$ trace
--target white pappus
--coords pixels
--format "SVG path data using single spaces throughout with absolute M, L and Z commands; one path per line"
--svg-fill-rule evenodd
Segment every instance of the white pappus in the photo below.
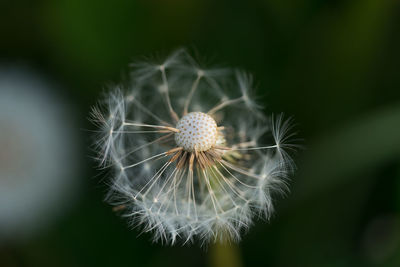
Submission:
M 274 192 L 282 193 L 287 191 L 286 181 L 294 165 L 286 149 L 296 148 L 289 142 L 292 136 L 290 120 L 283 120 L 283 115 L 266 117 L 251 97 L 252 77 L 242 71 L 227 69 L 204 69 L 185 50 L 181 49 L 173 53 L 162 63 L 141 62 L 132 64 L 131 75 L 126 85 L 115 86 L 102 103 L 93 109 L 91 118 L 101 128 L 96 140 L 96 147 L 102 167 L 113 169 L 107 200 L 128 219 L 131 225 L 154 233 L 154 240 L 172 244 L 179 240 L 184 243 L 199 240 L 204 243 L 226 240 L 239 241 L 242 232 L 247 229 L 256 215 L 262 215 L 268 219 L 273 211 L 272 196 Z

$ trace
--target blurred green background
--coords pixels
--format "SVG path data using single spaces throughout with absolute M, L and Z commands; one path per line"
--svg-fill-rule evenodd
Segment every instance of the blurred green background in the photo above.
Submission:
M 276 202 L 277 211 L 269 223 L 258 220 L 234 250 L 241 266 L 400 266 L 400 2 L 395 0 L 256 0 L 248 1 L 226 0 L 130 0 L 124 1 L 84 0 L 0 0 L 0 63 L 24 63 L 62 86 L 58 91 L 73 107 L 76 114 L 76 132 L 81 136 L 83 146 L 89 147 L 91 135 L 86 129 L 94 129 L 86 119 L 90 110 L 110 81 L 118 81 L 133 59 L 158 52 L 165 55 L 180 46 L 193 48 L 206 63 L 221 63 L 246 69 L 254 74 L 261 103 L 265 106 L 265 112 L 283 112 L 294 117 L 300 137 L 305 139 L 306 149 L 297 155 L 298 170 L 291 183 L 291 193 L 285 198 L 278 198 Z M 71 207 L 56 222 L 25 242 L 0 244 L 0 266 L 200 266 L 216 264 L 214 248 L 200 248 L 196 245 L 168 247 L 150 243 L 151 235 L 128 229 L 124 220 L 115 215 L 103 200 L 106 188 L 101 181 L 102 174 L 94 170 L 95 164 L 90 158 L 91 151 L 87 149 L 83 164 L 85 168 L 80 178 L 82 189 Z

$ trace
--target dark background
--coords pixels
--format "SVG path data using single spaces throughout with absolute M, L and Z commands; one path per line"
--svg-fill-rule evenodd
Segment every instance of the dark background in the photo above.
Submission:
M 91 125 L 86 119 L 91 107 L 99 98 L 107 83 L 119 80 L 131 61 L 141 56 L 157 53 L 166 55 L 175 48 L 185 46 L 195 51 L 207 62 L 243 68 L 253 73 L 258 86 L 257 91 L 267 114 L 283 112 L 294 117 L 300 137 L 305 139 L 306 149 L 296 156 L 298 171 L 292 178 L 290 195 L 276 200 L 277 211 L 269 223 L 258 220 L 239 244 L 237 250 L 239 264 L 246 266 L 400 266 L 400 8 L 400 2 L 395 0 L 268 0 L 239 1 L 233 0 L 144 0 L 140 1 L 72 0 L 44 1 L 0 0 L 0 62 L 24 64 L 61 85 L 57 92 L 71 104 L 76 115 L 76 131 L 84 147 L 89 147 Z M 73 204 L 58 220 L 27 241 L 0 243 L 0 266 L 202 266 L 211 263 L 213 247 L 200 249 L 197 245 L 168 247 L 151 243 L 149 234 L 139 235 L 138 230 L 129 230 L 124 220 L 115 215 L 103 200 L 105 189 L 93 161 L 88 156 L 83 158 L 82 187 Z

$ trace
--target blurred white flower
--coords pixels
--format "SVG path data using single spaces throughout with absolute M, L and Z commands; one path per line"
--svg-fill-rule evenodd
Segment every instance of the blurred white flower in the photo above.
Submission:
M 293 147 L 288 143 L 290 136 L 290 123 L 279 116 L 275 119 L 265 117 L 251 96 L 252 77 L 244 72 L 227 69 L 203 69 L 183 50 L 178 50 L 160 64 L 143 62 L 132 64 L 131 78 L 126 86 L 118 85 L 106 98 L 105 104 L 93 109 L 92 120 L 102 128 L 96 139 L 96 146 L 100 155 L 99 159 L 104 167 L 113 166 L 113 177 L 107 199 L 128 217 L 132 226 L 142 226 L 144 231 L 154 231 L 154 240 L 173 244 L 179 239 L 186 243 L 197 239 L 203 242 L 225 240 L 239 240 L 241 231 L 247 229 L 256 214 L 269 218 L 273 210 L 271 194 L 275 192 L 284 192 L 287 188 L 285 182 L 288 174 L 293 168 L 292 160 L 284 149 Z M 267 138 L 274 143 L 268 145 L 262 144 L 258 141 Z
M 26 238 L 34 234 L 65 209 L 68 197 L 74 187 L 77 170 L 76 143 L 71 130 L 71 120 L 64 104 L 49 92 L 50 88 L 48 84 L 25 68 L 11 67 L 0 67 L 0 206 L 0 242 L 13 241 Z

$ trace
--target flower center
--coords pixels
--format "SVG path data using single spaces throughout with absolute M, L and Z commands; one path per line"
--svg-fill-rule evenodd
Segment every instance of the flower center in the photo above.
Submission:
M 214 119 L 210 116 L 204 113 L 200 112 L 191 112 L 180 119 L 175 127 L 180 131 L 175 134 L 175 141 L 177 145 L 185 150 L 190 152 L 197 151 L 199 152 L 208 150 L 216 143 L 218 134 L 217 125 Z

